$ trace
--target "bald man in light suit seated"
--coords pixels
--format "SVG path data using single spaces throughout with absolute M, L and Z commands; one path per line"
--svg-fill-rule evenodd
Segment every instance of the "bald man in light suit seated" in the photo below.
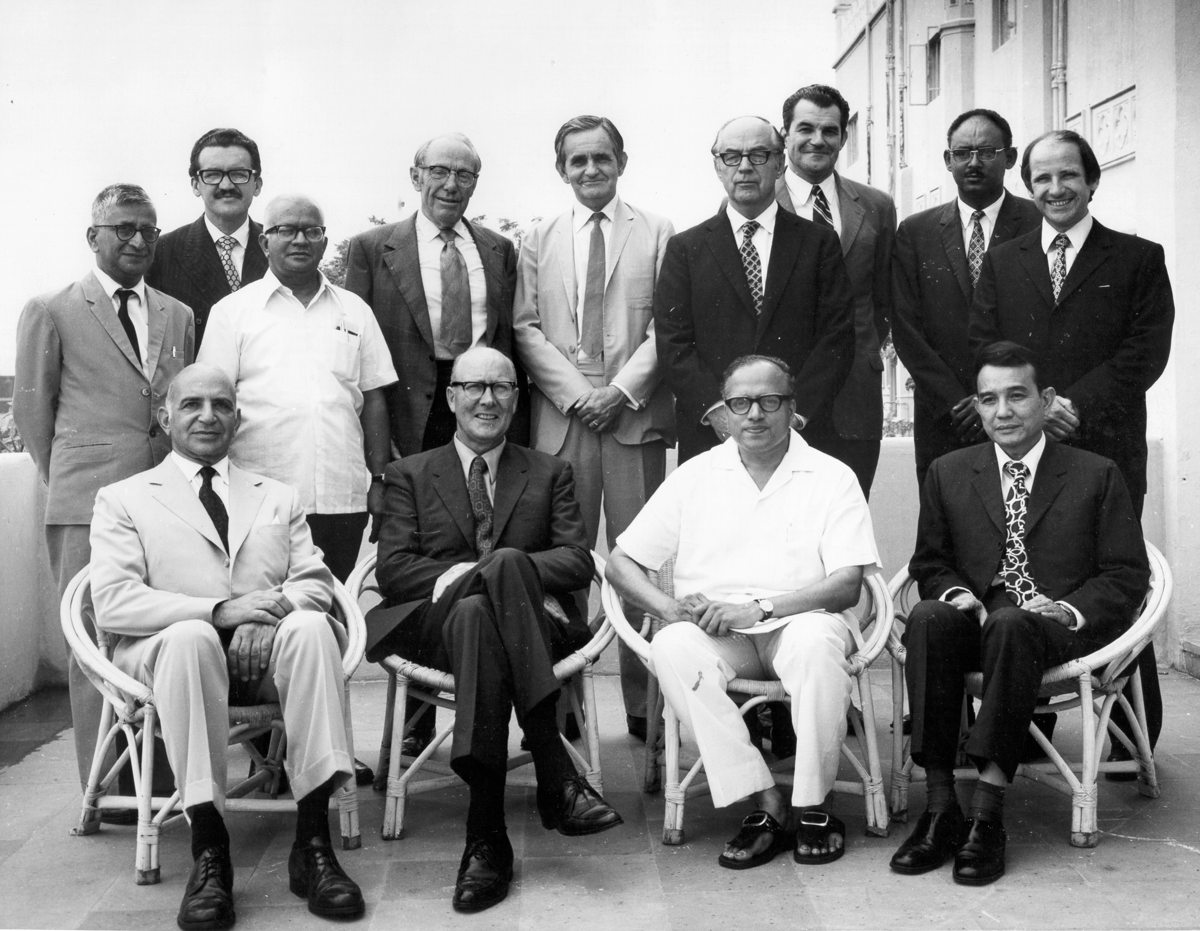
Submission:
M 183 370 L 172 383 L 158 421 L 171 438 L 172 452 L 159 466 L 99 490 L 91 532 L 91 580 L 98 627 L 117 637 L 112 661 L 126 673 L 152 687 L 168 756 L 192 831 L 193 866 L 176 922 L 184 931 L 229 928 L 235 921 L 229 839 L 223 820 L 230 682 L 257 700 L 281 702 L 287 742 L 285 766 L 298 805 L 297 831 L 288 866 L 290 889 L 321 917 L 354 918 L 365 909 L 359 887 L 341 870 L 330 843 L 327 805 L 332 792 L 352 775 L 341 702 L 340 626 L 328 616 L 334 580 L 315 549 L 296 490 L 233 466 L 226 455 L 240 420 L 233 385 L 219 369 L 195 364 Z

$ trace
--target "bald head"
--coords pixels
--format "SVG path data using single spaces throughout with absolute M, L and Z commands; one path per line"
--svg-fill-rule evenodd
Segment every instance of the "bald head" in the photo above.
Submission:
M 515 367 L 508 357 L 494 349 L 480 347 L 466 351 L 456 359 L 452 369 L 451 386 L 447 390 L 448 405 L 455 415 L 457 427 L 456 436 L 466 446 L 480 455 L 501 444 L 511 423 L 517 404 Z
M 222 370 L 213 366 L 197 363 L 184 368 L 171 383 L 168 389 L 165 406 L 159 409 L 159 423 L 170 436 L 173 450 L 182 456 L 198 463 L 210 465 L 226 457 L 240 421 L 234 385 Z
M 322 210 L 311 198 L 300 194 L 285 194 L 273 198 L 266 207 L 264 230 L 259 242 L 267 255 L 271 271 L 282 284 L 294 290 L 312 287 L 320 278 L 319 264 L 327 247 Z
M 774 201 L 776 182 L 782 174 L 784 166 L 783 141 L 777 129 L 764 118 L 755 116 L 741 116 L 733 119 L 724 124 L 718 132 L 713 144 L 714 168 L 726 191 L 730 206 L 749 220 L 755 218 Z M 734 160 L 734 165 L 726 164 L 726 160 Z M 760 159 L 762 164 L 753 164 Z
M 486 369 L 512 381 L 516 380 L 515 366 L 509 357 L 495 349 L 481 346 L 467 350 L 455 359 L 452 368 L 451 381 L 466 381 L 472 379 L 466 374 L 481 369 Z

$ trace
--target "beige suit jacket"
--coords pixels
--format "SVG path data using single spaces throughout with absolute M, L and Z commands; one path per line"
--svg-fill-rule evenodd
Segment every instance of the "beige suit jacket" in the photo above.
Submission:
M 653 328 L 653 292 L 667 242 L 674 232 L 671 222 L 617 200 L 607 252 L 603 342 L 606 384 L 617 384 L 638 402 L 640 409 L 622 408 L 612 433 L 618 441 L 629 445 L 661 440 L 674 445 L 673 403 L 659 366 Z M 514 336 L 519 359 L 535 388 L 532 400 L 532 446 L 555 455 L 562 448 L 570 418 L 567 412 L 593 385 L 576 367 L 578 352 L 578 287 L 575 270 L 571 211 L 537 225 L 523 238 L 519 257 L 514 313 Z

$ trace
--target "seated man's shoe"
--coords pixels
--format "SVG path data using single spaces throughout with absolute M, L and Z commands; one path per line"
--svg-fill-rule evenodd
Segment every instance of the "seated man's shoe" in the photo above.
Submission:
M 627 715 L 627 732 L 640 742 L 645 743 L 647 739 L 647 720 L 645 716 Z
M 623 819 L 590 785 L 583 776 L 575 775 L 549 791 L 539 786 L 537 793 L 537 803 L 543 826 L 548 829 L 554 829 L 566 836 L 579 836 L 597 833 L 623 823 Z
M 1006 833 L 1001 821 L 968 820 L 967 838 L 954 857 L 953 878 L 956 883 L 967 885 L 985 885 L 1001 877 L 1005 871 L 1005 855 Z
M 292 893 L 302 898 L 307 898 L 309 911 L 321 917 L 338 918 L 354 918 L 363 914 L 365 906 L 359 887 L 342 869 L 328 840 L 321 838 L 313 838 L 306 842 L 294 844 L 289 859 L 289 887 Z
M 1116 771 L 1114 772 L 1105 772 L 1104 777 L 1107 781 L 1116 782 L 1131 782 L 1136 780 L 1139 775 L 1137 771 Z M 1122 762 L 1129 761 L 1133 758 L 1123 745 L 1118 744 L 1114 741 L 1114 747 L 1106 758 L 1106 762 Z
M 229 852 L 226 847 L 213 846 L 202 850 L 193 865 L 177 917 L 177 925 L 184 931 L 215 931 L 232 927 L 236 919 L 232 898 L 233 874 Z
M 374 780 L 374 774 L 370 767 L 358 759 L 354 759 L 354 776 L 356 786 L 362 786 L 371 785 Z
M 131 809 L 101 809 L 100 814 L 100 822 L 107 825 L 124 826 L 136 825 L 138 821 L 138 811 Z
M 940 867 L 954 856 L 964 839 L 966 823 L 960 808 L 956 805 L 948 811 L 936 813 L 927 810 L 920 818 L 911 833 L 891 858 L 890 867 L 895 872 L 907 875 L 918 875 Z
M 427 748 L 432 739 L 432 735 L 411 733 L 403 739 L 401 746 L 401 752 L 403 756 L 410 757 L 417 757 Z
M 468 836 L 465 850 L 461 860 L 452 901 L 453 910 L 460 912 L 477 912 L 488 908 L 502 901 L 507 895 L 512 876 L 512 852 L 506 841 L 504 845 L 478 837 Z
M 777 760 L 787 759 L 795 756 L 797 741 L 791 719 L 789 706 L 783 702 L 773 702 L 764 706 L 770 710 L 770 732 L 771 750 Z

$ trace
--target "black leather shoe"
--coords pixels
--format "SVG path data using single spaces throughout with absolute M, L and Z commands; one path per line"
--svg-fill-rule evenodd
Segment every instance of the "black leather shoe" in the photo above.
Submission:
M 1111 782 L 1131 782 L 1137 780 L 1139 773 L 1135 771 L 1115 771 L 1104 773 L 1104 778 Z M 1132 757 L 1122 744 L 1111 750 L 1105 762 L 1117 762 L 1130 761 Z
M 431 735 L 411 733 L 403 739 L 401 746 L 401 752 L 403 756 L 412 757 L 417 757 L 423 752 L 432 740 Z
M 960 808 L 956 805 L 946 812 L 934 813 L 927 810 L 919 819 L 911 833 L 891 858 L 890 867 L 895 872 L 907 875 L 918 875 L 940 867 L 954 856 L 964 838 L 966 823 Z
M 1005 871 L 1005 855 L 1006 833 L 1001 821 L 969 820 L 966 840 L 955 855 L 953 871 L 953 878 L 956 883 L 967 885 L 985 885 L 1001 877 Z
M 289 887 L 292 893 L 302 898 L 307 898 L 309 911 L 321 917 L 338 918 L 354 918 L 363 914 L 365 906 L 359 887 L 342 869 L 328 840 L 321 838 L 312 838 L 306 843 L 294 843 L 289 859 Z
M 512 852 L 506 841 L 503 850 L 500 844 L 469 835 L 457 876 L 452 902 L 454 910 L 460 912 L 478 912 L 501 902 L 507 895 L 512 876 Z
M 647 720 L 645 716 L 627 715 L 627 732 L 640 742 L 645 743 L 647 739 Z
M 232 927 L 236 919 L 232 898 L 233 874 L 228 847 L 213 846 L 202 850 L 193 865 L 177 917 L 177 924 L 184 931 L 215 931 Z
M 539 787 L 537 797 L 537 803 L 543 826 L 548 829 L 555 829 L 561 834 L 568 836 L 579 836 L 597 833 L 623 823 L 623 819 L 590 785 L 582 776 L 577 775 L 566 780 L 556 789 L 546 791 Z
M 357 759 L 354 759 L 354 776 L 356 786 L 362 786 L 371 785 L 374 780 L 374 774 L 369 766 Z

